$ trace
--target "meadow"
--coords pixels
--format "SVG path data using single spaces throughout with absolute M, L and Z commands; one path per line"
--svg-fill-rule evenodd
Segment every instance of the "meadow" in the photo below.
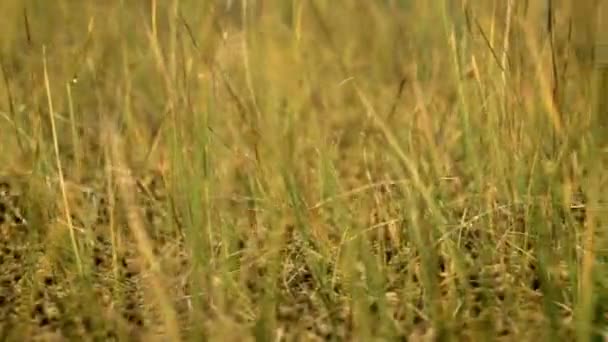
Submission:
M 0 8 L 0 341 L 425 341 L 557 340 L 604 341 L 608 327 L 608 270 L 606 224 L 608 129 L 601 70 L 593 64 L 585 29 L 573 24 L 572 9 L 566 3 L 550 9 L 551 21 L 535 1 L 273 0 L 238 1 L 154 0 L 69 1 L 2 0 Z M 592 10 L 582 22 L 594 23 Z

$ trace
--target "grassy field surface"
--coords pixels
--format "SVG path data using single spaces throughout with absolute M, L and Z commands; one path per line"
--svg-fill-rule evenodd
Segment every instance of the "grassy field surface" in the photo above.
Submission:
M 1 0 L 0 31 L 0 341 L 513 341 L 566 340 L 603 341 L 608 328 L 607 151 L 606 113 L 597 110 L 603 92 L 594 91 L 592 69 L 567 6 L 552 7 L 554 24 L 549 32 L 543 10 L 533 1 L 419 1 L 299 0 L 231 1 L 161 0 L 137 1 Z

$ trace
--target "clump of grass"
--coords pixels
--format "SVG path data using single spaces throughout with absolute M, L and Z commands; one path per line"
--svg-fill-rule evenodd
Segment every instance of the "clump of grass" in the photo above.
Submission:
M 512 1 L 462 5 L 397 1 L 374 2 L 272 1 L 229 2 L 167 1 L 68 4 L 1 2 L 0 11 L 7 13 L 0 41 L 0 171 L 5 178 L 20 181 L 0 195 L 0 267 L 11 271 L 0 284 L 0 297 L 9 309 L 0 311 L 0 335 L 9 339 L 62 338 L 170 339 L 351 340 L 535 339 L 540 338 L 588 340 L 605 336 L 605 165 L 601 102 L 594 93 L 586 59 L 573 58 L 580 46 L 559 25 L 543 36 L 533 9 Z M 551 8 L 555 21 L 568 22 L 568 7 Z M 26 220 L 17 222 L 14 213 L 20 211 Z

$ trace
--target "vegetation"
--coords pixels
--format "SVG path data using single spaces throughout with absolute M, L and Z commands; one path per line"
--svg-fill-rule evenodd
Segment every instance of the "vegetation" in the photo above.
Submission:
M 354 340 L 602 340 L 607 327 L 608 279 L 606 260 L 606 129 L 596 108 L 591 69 L 581 45 L 572 41 L 567 7 L 550 8 L 554 22 L 548 34 L 541 9 L 527 8 L 526 2 L 478 1 L 461 6 L 455 1 L 260 0 L 256 1 L 5 1 L 0 2 L 0 177 L 0 339 L 10 341 L 39 340 L 225 340 L 229 341 Z

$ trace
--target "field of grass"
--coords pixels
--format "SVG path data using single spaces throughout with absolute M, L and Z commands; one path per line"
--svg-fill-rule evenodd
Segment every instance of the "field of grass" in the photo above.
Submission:
M 608 128 L 584 49 L 573 42 L 566 8 L 555 8 L 555 28 L 549 36 L 540 10 L 526 9 L 523 1 L 474 1 L 463 7 L 459 1 L 260 0 L 240 1 L 155 0 L 70 1 L 2 0 L 0 10 L 0 341 L 147 341 L 378 341 L 603 340 L 608 327 L 607 157 Z

